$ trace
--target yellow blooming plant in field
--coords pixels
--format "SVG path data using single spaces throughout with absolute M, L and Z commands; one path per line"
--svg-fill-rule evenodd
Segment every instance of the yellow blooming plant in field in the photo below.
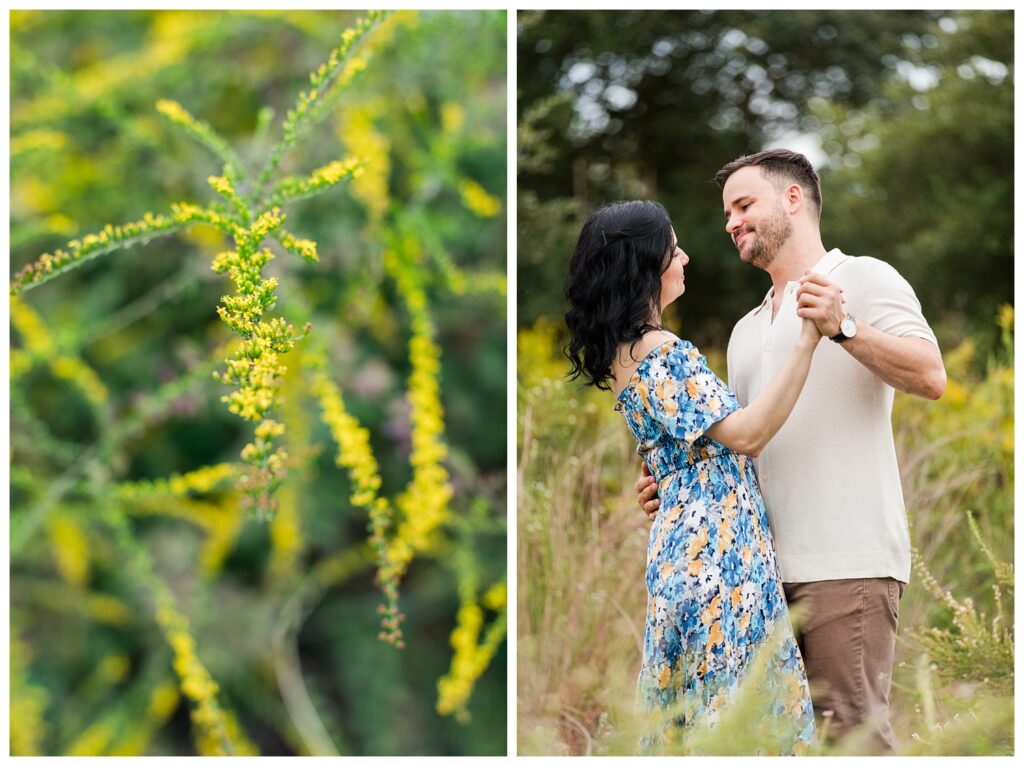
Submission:
M 485 68 L 471 42 L 480 31 L 504 41 L 504 15 L 368 11 L 338 38 L 328 33 L 336 12 L 243 12 L 15 13 L 12 19 L 12 190 L 11 371 L 12 751 L 18 754 L 132 755 L 187 752 L 209 755 L 373 753 L 400 711 L 385 695 L 405 695 L 429 714 L 466 721 L 477 688 L 504 708 L 504 671 L 487 672 L 502 656 L 505 635 L 503 482 L 478 471 L 471 435 L 486 432 L 504 453 L 502 408 L 479 403 L 503 378 L 504 221 L 504 106 L 492 84 L 504 75 L 504 51 L 487 51 Z M 298 40 L 329 52 L 283 115 L 277 141 L 270 137 L 274 108 L 290 81 L 283 65 Z M 433 733 L 433 751 L 504 752 L 504 712 L 491 729 L 466 728 L 459 737 Z M 52 65 L 39 41 L 61 33 L 57 18 L 84 37 L 76 58 Z M 452 23 L 465 27 L 442 73 L 422 66 L 445 47 Z M 487 349 L 491 379 L 483 395 L 475 391 L 472 348 Z M 122 27 L 141 47 L 96 58 Z M 304 632 L 341 624 L 345 629 L 329 641 L 306 642 Z M 83 232 L 79 221 L 111 219 L 115 205 L 126 222 Z M 483 337 L 472 311 L 486 311 L 500 330 Z M 165 202 L 168 187 L 205 188 L 206 200 L 180 192 Z M 490 90 L 475 108 L 457 99 Z M 447 589 L 436 586 L 433 571 L 448 572 Z M 378 682 L 359 676 L 379 664 Z M 423 684 L 420 667 L 439 669 Z M 258 33 L 276 25 L 281 39 Z

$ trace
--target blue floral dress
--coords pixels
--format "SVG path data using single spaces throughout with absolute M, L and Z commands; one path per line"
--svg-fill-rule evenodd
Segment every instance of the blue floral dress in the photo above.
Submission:
M 732 391 L 707 367 L 705 359 L 689 341 L 675 340 L 656 348 L 643 360 L 615 403 L 639 443 L 637 450 L 656 479 L 661 503 L 649 536 L 646 575 L 649 594 L 643 663 L 638 682 L 638 706 L 645 711 L 663 710 L 667 718 L 645 745 L 678 740 L 687 727 L 701 720 L 714 726 L 760 648 L 765 647 L 755 682 L 762 706 L 750 722 L 750 731 L 762 731 L 776 754 L 803 750 L 813 737 L 814 719 L 804 668 L 790 625 L 768 521 L 751 459 L 705 436 L 704 431 L 740 407 Z

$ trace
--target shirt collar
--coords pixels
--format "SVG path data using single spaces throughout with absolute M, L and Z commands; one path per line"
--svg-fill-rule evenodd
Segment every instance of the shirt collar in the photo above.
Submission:
M 839 248 L 834 248 L 829 251 L 813 266 L 811 270 L 820 274 L 826 275 L 832 271 L 846 256 Z
M 814 272 L 825 275 L 831 272 L 846 256 L 839 248 L 834 248 L 826 253 L 811 269 Z M 759 306 L 754 310 L 755 315 L 770 305 L 774 289 L 774 286 L 769 288 L 764 298 Z

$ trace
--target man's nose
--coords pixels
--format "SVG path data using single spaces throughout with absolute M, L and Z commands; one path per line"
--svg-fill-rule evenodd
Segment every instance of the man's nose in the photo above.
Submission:
M 738 217 L 734 216 L 731 216 L 727 219 L 725 228 L 727 233 L 731 235 L 735 232 L 734 231 L 740 227 L 740 221 Z

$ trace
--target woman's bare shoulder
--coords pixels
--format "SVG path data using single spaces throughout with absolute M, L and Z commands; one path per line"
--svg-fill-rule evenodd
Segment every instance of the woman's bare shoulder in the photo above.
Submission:
M 667 343 L 681 340 L 678 336 L 667 330 L 654 330 L 645 333 L 635 348 L 633 355 L 641 359 L 655 349 Z
M 612 365 L 612 371 L 614 380 L 613 391 L 620 392 L 628 383 L 633 374 L 647 356 L 656 349 L 667 343 L 681 340 L 676 335 L 666 330 L 653 330 L 644 334 L 642 338 L 634 345 L 627 343 L 620 345 L 617 356 Z

